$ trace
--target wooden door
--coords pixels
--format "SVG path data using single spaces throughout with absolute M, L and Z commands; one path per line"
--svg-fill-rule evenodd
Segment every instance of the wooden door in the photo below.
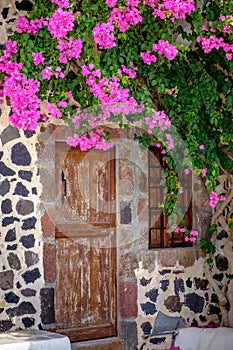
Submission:
M 93 150 L 83 153 L 79 149 L 69 148 L 63 143 L 56 143 L 56 200 L 57 204 L 56 213 L 56 265 L 55 312 L 57 331 L 66 334 L 72 341 L 93 339 L 114 336 L 117 330 L 116 307 L 116 253 L 115 242 L 116 238 L 115 221 L 115 161 L 114 150 L 105 151 Z

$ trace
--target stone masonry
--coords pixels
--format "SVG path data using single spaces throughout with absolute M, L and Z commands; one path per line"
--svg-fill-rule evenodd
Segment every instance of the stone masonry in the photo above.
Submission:
M 232 234 L 227 225 L 227 220 L 233 216 L 233 202 L 231 197 L 222 209 L 222 215 L 215 218 L 208 206 L 208 198 L 201 182 L 196 181 L 193 190 L 193 225 L 200 233 L 201 237 L 205 237 L 207 228 L 214 218 L 217 225 L 217 231 L 214 237 L 217 249 L 211 266 L 206 265 L 206 257 L 199 250 L 197 245 L 186 248 L 158 249 L 148 250 L 148 216 L 147 205 L 148 201 L 147 184 L 148 170 L 147 153 L 139 149 L 138 144 L 134 139 L 135 129 L 116 139 L 117 164 L 116 171 L 117 195 L 118 277 L 118 322 L 119 336 L 125 340 L 125 350 L 165 349 L 170 347 L 171 340 L 170 336 L 156 334 L 157 329 L 163 324 L 164 330 L 179 325 L 206 325 L 210 323 L 233 326 L 232 310 L 233 304 L 233 284 L 229 276 L 233 275 L 232 244 Z M 55 200 L 54 176 L 55 172 L 55 139 L 66 137 L 66 128 L 60 128 L 53 125 L 42 127 L 35 132 L 19 130 L 9 124 L 8 117 L 11 106 L 1 105 L 0 118 L 0 197 L 1 212 L 0 245 L 0 331 L 5 331 L 22 328 L 56 329 L 56 320 L 54 306 L 54 293 L 56 282 Z M 27 13 L 31 7 L 30 1 L 2 0 L 0 6 L 0 46 L 14 32 L 16 17 Z M 219 180 L 218 193 L 227 195 L 232 182 L 223 175 Z

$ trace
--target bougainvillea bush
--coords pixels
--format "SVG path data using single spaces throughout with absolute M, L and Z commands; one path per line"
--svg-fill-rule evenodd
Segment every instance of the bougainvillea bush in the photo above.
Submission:
M 175 212 L 177 194 L 182 191 L 177 174 L 177 160 L 173 160 L 182 142 L 184 151 L 181 160 L 184 175 L 192 171 L 202 178 L 207 185 L 210 196 L 210 205 L 213 209 L 226 198 L 222 195 L 218 196 L 215 191 L 215 181 L 219 175 L 219 171 L 232 172 L 233 104 L 232 73 L 233 63 L 233 9 L 229 0 L 205 0 L 201 1 L 187 0 L 69 0 L 36 0 L 28 17 L 18 17 L 17 31 L 7 43 L 0 57 L 0 98 L 11 106 L 10 122 L 19 128 L 32 130 L 36 129 L 39 123 L 45 123 L 55 118 L 62 119 L 74 129 L 74 135 L 66 141 L 71 145 L 86 150 L 94 147 L 105 149 L 112 146 L 108 141 L 109 133 L 103 128 L 110 120 L 118 123 L 120 133 L 129 127 L 127 120 L 142 119 L 144 132 L 139 137 L 140 144 L 147 148 L 152 142 L 160 148 L 167 166 L 164 176 L 167 182 L 167 194 L 164 209 L 167 214 L 174 213 L 170 220 L 171 230 L 185 230 L 187 239 L 195 240 L 198 233 L 194 231 L 189 232 L 181 225 L 176 227 L 178 207 Z

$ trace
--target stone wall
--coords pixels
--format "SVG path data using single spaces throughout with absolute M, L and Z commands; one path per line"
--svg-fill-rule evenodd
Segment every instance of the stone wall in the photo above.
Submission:
M 128 333 L 126 349 L 155 349 L 162 349 L 169 348 L 171 341 L 171 337 L 163 335 L 156 337 L 148 337 L 152 332 L 154 327 L 160 326 L 161 314 L 164 329 L 174 326 L 174 322 L 178 320 L 183 325 L 203 326 L 212 323 L 228 325 L 226 318 L 231 316 L 227 294 L 229 290 L 230 281 L 227 277 L 232 271 L 232 260 L 230 252 L 232 248 L 232 238 L 227 233 L 227 219 L 233 214 L 232 201 L 228 201 L 225 211 L 227 216 L 219 216 L 217 239 L 217 248 L 214 258 L 214 263 L 209 266 L 206 262 L 206 258 L 195 243 L 193 247 L 183 248 L 159 249 L 148 249 L 147 180 L 148 173 L 147 164 L 147 155 L 141 151 L 133 140 L 133 134 L 128 141 L 117 146 L 121 155 L 118 174 L 119 194 L 119 223 L 118 227 L 120 264 L 119 270 L 120 312 L 120 323 L 123 334 Z M 206 236 L 206 230 L 212 221 L 212 211 L 208 205 L 208 196 L 201 181 L 196 181 L 193 188 L 193 206 L 194 228 L 198 229 L 201 238 Z M 222 194 L 227 194 L 227 188 L 222 185 L 217 191 Z M 228 251 L 224 256 L 224 249 Z M 137 305 L 134 301 L 137 296 Z
M 186 248 L 148 250 L 147 178 L 148 174 L 146 153 L 140 150 L 134 139 L 134 131 L 117 140 L 117 220 L 118 250 L 118 279 L 119 335 L 125 339 L 125 350 L 144 349 L 168 349 L 172 340 L 168 336 L 149 337 L 155 324 L 157 328 L 161 316 L 165 329 L 178 321 L 187 325 L 205 325 L 212 322 L 233 326 L 232 308 L 233 300 L 233 285 L 228 276 L 233 274 L 232 249 L 232 232 L 228 231 L 227 220 L 232 216 L 233 208 L 232 193 L 230 193 L 231 179 L 222 176 L 219 183 L 219 194 L 229 193 L 229 199 L 218 216 L 214 217 L 208 206 L 208 198 L 203 189 L 202 183 L 197 181 L 194 186 L 194 225 L 204 237 L 207 228 L 213 218 L 219 227 L 214 238 L 217 248 L 213 263 L 209 268 L 206 262 L 206 257 L 201 254 L 197 246 Z M 9 106 L 3 105 L 1 109 L 0 128 L 0 201 L 2 214 L 0 244 L 1 255 L 0 278 L 0 331 L 19 328 L 38 328 L 51 329 L 55 327 L 54 303 L 54 291 L 56 280 L 56 256 L 54 214 L 55 204 L 54 191 L 54 133 L 55 127 L 51 125 L 41 129 L 40 137 L 36 133 L 19 131 L 8 123 Z M 20 14 L 25 14 L 24 10 L 30 10 L 30 2 L 26 0 L 20 1 L 12 1 L 2 0 L 0 6 L 1 24 L 0 45 L 14 32 L 15 18 Z M 65 138 L 63 132 L 55 136 Z

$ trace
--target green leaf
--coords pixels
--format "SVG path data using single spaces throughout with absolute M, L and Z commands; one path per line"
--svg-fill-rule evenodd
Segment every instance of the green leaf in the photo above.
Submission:
M 217 225 L 215 224 L 210 225 L 207 229 L 207 232 L 211 235 L 216 231 L 217 227 Z

